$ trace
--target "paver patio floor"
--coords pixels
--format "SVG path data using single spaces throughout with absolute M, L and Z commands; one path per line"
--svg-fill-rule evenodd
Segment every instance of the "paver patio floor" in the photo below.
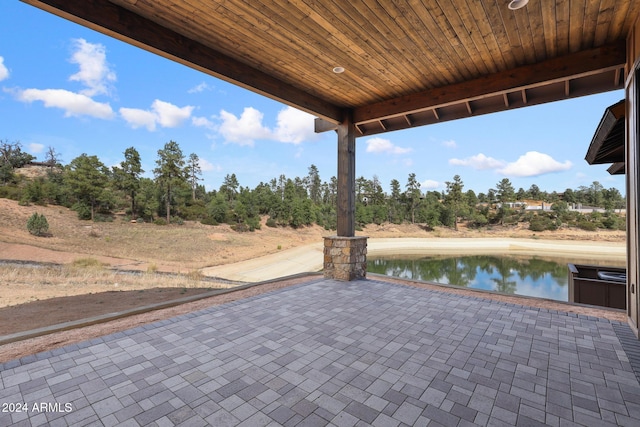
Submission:
M 0 365 L 0 425 L 123 426 L 149 425 L 222 426 L 326 426 L 479 425 L 530 426 L 539 425 L 640 426 L 640 385 L 629 359 L 629 343 L 622 345 L 619 334 L 629 330 L 626 325 L 599 319 L 370 280 L 347 282 L 317 280 L 5 363 Z

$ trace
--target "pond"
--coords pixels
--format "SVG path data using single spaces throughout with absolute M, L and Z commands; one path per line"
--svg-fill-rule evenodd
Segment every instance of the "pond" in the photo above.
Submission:
M 462 256 L 449 256 L 409 258 L 386 257 L 368 258 L 366 271 L 395 277 L 411 279 L 492 291 L 564 301 L 568 301 L 568 263 L 584 264 L 593 264 L 594 262 L 555 258 L 549 259 L 492 255 L 466 255 Z M 608 261 L 607 265 L 619 265 Z

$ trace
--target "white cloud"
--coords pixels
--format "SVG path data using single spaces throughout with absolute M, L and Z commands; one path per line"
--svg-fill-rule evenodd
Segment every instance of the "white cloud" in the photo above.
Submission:
M 569 169 L 572 167 L 572 163 L 568 161 L 561 163 L 555 160 L 549 155 L 535 151 L 530 151 L 519 157 L 517 161 L 508 164 L 498 172 L 509 176 L 524 177 L 537 176 L 549 173 L 564 171 Z
M 172 128 L 180 125 L 191 116 L 191 114 L 194 108 L 193 106 L 178 107 L 167 102 L 161 101 L 156 99 L 152 105 L 152 109 L 156 114 L 158 123 L 163 127 Z
M 1 55 L 0 58 L 0 81 L 7 79 L 9 76 L 9 72 L 8 68 L 4 65 L 4 59 Z
M 235 143 L 244 146 L 254 146 L 254 139 L 273 139 L 272 132 L 262 124 L 263 117 L 263 113 L 251 107 L 246 107 L 239 119 L 235 115 L 224 110 L 220 111 L 220 119 L 223 121 L 219 128 L 219 131 L 227 142 Z
M 444 147 L 451 148 L 457 148 L 457 143 L 453 140 L 446 140 L 448 141 L 443 141 L 442 144 Z
M 252 107 L 245 107 L 240 117 L 221 109 L 219 116 L 214 117 L 215 121 L 205 117 L 193 117 L 191 122 L 194 126 L 206 128 L 218 132 L 224 139 L 226 143 L 235 143 L 242 146 L 253 146 L 256 140 L 270 140 L 285 143 L 300 144 L 305 141 L 314 140 L 318 138 L 314 128 L 314 116 L 291 107 L 287 107 L 279 111 L 277 118 L 277 124 L 275 128 L 270 128 L 263 124 L 264 114 L 260 111 Z
M 410 148 L 405 148 L 399 147 L 393 144 L 390 140 L 377 137 L 375 137 L 366 141 L 367 147 L 365 152 L 376 153 L 401 154 L 405 154 L 410 152 L 413 150 Z
M 79 93 L 90 97 L 103 94 L 109 94 L 111 87 L 111 83 L 116 81 L 116 76 L 115 72 L 111 70 L 106 60 L 105 46 L 98 44 L 92 44 L 83 39 L 73 39 L 75 50 L 70 60 L 73 63 L 78 65 L 80 69 L 77 73 L 69 77 L 69 81 L 77 81 L 88 87 Z
M 26 89 L 18 93 L 18 99 L 24 102 L 42 101 L 47 108 L 55 107 L 65 110 L 65 117 L 86 115 L 98 118 L 107 119 L 113 118 L 114 114 L 109 104 L 96 102 L 86 95 L 72 92 L 62 89 Z
M 299 144 L 307 140 L 312 140 L 317 139 L 317 135 L 315 131 L 314 123 L 315 117 L 312 115 L 297 109 L 290 107 L 286 107 L 278 113 L 277 120 L 277 126 L 274 132 L 275 139 L 281 142 Z
M 222 171 L 222 167 L 219 165 L 215 165 L 208 161 L 208 160 L 200 158 L 199 161 L 199 165 L 202 171 L 205 172 L 213 171 L 218 172 Z
M 110 93 L 110 84 L 116 80 L 116 75 L 109 67 L 106 61 L 105 49 L 103 45 L 89 43 L 83 39 L 73 40 L 74 48 L 70 61 L 79 66 L 79 71 L 69 77 L 70 81 L 78 81 L 87 88 L 78 93 L 62 89 L 30 89 L 14 91 L 18 99 L 24 102 L 42 101 L 47 108 L 55 107 L 65 110 L 65 117 L 76 116 L 90 116 L 103 119 L 109 119 L 115 116 L 110 104 L 93 101 L 92 96 Z M 2 68 L 6 70 L 0 60 L 0 81 L 3 73 Z
M 210 120 L 205 117 L 192 117 L 192 124 L 197 127 L 203 127 L 209 129 L 215 129 L 215 124 Z
M 30 153 L 38 154 L 39 153 L 43 152 L 43 151 L 45 147 L 43 144 L 37 143 L 31 143 L 28 145 L 28 149 Z
M 127 123 L 134 128 L 145 127 L 150 131 L 154 131 L 157 125 L 167 128 L 173 128 L 179 126 L 190 117 L 194 107 L 192 106 L 178 107 L 170 103 L 155 99 L 150 110 L 137 109 L 133 108 L 119 108 L 120 114 Z
M 140 127 L 146 127 L 150 131 L 154 131 L 156 128 L 156 116 L 153 112 L 145 110 L 132 108 L 120 108 L 119 112 L 122 117 L 132 128 L 136 129 Z
M 201 83 L 197 85 L 192 88 L 190 88 L 187 92 L 191 94 L 192 93 L 198 93 L 202 92 L 206 90 L 212 90 L 213 88 L 206 83 L 204 82 Z
M 462 159 L 453 158 L 449 160 L 449 164 L 459 166 L 468 166 L 473 168 L 477 170 L 483 170 L 499 168 L 505 165 L 502 161 L 487 156 L 480 152 L 479 154 L 469 157 Z
M 421 183 L 420 184 L 421 188 L 429 190 L 432 190 L 441 187 L 441 183 L 437 181 L 433 180 L 426 180 Z

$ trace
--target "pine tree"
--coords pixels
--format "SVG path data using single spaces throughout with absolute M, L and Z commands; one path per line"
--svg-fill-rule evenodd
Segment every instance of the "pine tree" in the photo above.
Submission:
M 141 175 L 144 171 L 141 166 L 141 159 L 139 153 L 133 146 L 124 151 L 125 160 L 120 163 L 120 167 L 113 167 L 113 171 L 116 179 L 116 186 L 128 194 L 131 200 L 131 214 L 133 218 L 136 218 L 136 195 L 140 188 L 140 181 Z
M 30 234 L 37 236 L 41 236 L 46 234 L 48 232 L 49 226 L 48 222 L 46 218 L 43 214 L 39 214 L 36 212 L 31 216 L 27 222 L 27 228 Z
M 464 185 L 459 175 L 455 175 L 452 182 L 446 181 L 446 193 L 445 202 L 451 210 L 453 218 L 454 228 L 457 232 L 457 220 L 460 213 L 461 208 L 464 202 L 464 195 L 463 191 Z
M 177 142 L 173 141 L 168 141 L 162 150 L 158 150 L 158 158 L 156 161 L 157 166 L 154 170 L 154 175 L 159 186 L 164 189 L 165 194 L 166 214 L 166 221 L 170 224 L 171 214 L 171 207 L 172 193 L 173 189 L 186 181 L 185 162 L 183 154 Z
M 78 157 L 72 160 L 68 166 L 67 172 L 65 175 L 65 181 L 72 193 L 82 205 L 90 207 L 90 215 L 92 221 L 95 217 L 95 209 L 105 198 L 105 189 L 109 183 L 108 171 L 105 165 L 99 160 L 97 156 L 89 156 L 83 153 Z
M 191 186 L 192 192 L 192 200 L 195 201 L 196 199 L 196 189 L 198 185 L 198 181 L 203 179 L 199 177 L 202 175 L 202 170 L 200 164 L 199 157 L 194 153 L 190 153 L 187 163 L 187 172 L 188 180 Z

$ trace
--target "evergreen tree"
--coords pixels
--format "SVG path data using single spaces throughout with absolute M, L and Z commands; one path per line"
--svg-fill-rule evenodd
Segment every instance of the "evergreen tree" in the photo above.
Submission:
M 420 183 L 417 181 L 415 173 L 410 173 L 407 182 L 406 187 L 405 196 L 408 201 L 411 214 L 411 219 L 412 223 L 415 223 L 415 212 L 418 205 L 420 201 L 421 194 L 420 187 Z
M 72 193 L 80 203 L 76 208 L 80 216 L 82 216 L 82 207 L 90 207 L 90 219 L 95 220 L 95 210 L 99 203 L 106 199 L 105 190 L 109 181 L 108 170 L 104 164 L 99 160 L 97 156 L 89 156 L 83 153 L 78 157 L 72 160 L 68 166 L 65 176 L 65 182 Z
M 159 198 L 160 189 L 152 179 L 148 178 L 141 178 L 139 188 L 137 195 L 136 209 L 139 216 L 145 220 L 152 221 L 156 212 L 158 211 L 160 203 L 159 202 Z
M 320 202 L 321 198 L 321 181 L 318 170 L 316 166 L 312 164 L 308 169 L 307 182 L 307 191 L 312 202 L 316 204 Z
M 49 230 L 49 226 L 48 222 L 46 218 L 43 214 L 39 214 L 36 212 L 31 216 L 27 222 L 27 228 L 30 234 L 37 236 L 42 236 L 46 234 Z
M 453 222 L 454 228 L 457 232 L 457 227 L 458 217 L 462 209 L 462 205 L 464 204 L 464 195 L 463 191 L 464 185 L 459 175 L 455 175 L 452 182 L 446 181 L 446 193 L 445 202 L 447 206 L 451 211 L 452 215 L 451 221 Z
M 504 178 L 496 185 L 496 197 L 500 204 L 498 211 L 498 215 L 500 220 L 500 224 L 503 225 L 505 217 L 510 213 L 511 209 L 507 204 L 515 199 L 515 191 L 513 186 L 508 178 Z
M 391 193 L 389 201 L 388 212 L 388 219 L 389 221 L 397 224 L 402 223 L 404 219 L 404 215 L 402 211 L 401 188 L 399 181 L 396 179 L 392 179 L 390 183 Z
M 370 199 L 370 203 L 377 205 L 382 205 L 385 200 L 385 195 L 383 190 L 379 179 L 377 175 L 374 175 L 370 183 L 371 191 Z
M 140 187 L 140 180 L 141 176 L 144 171 L 141 166 L 141 159 L 137 150 L 133 147 L 129 147 L 124 152 L 125 159 L 120 163 L 120 167 L 114 166 L 113 169 L 116 186 L 127 193 L 131 200 L 130 208 L 132 217 L 136 219 L 136 195 Z
M 201 176 L 202 172 L 199 161 L 199 157 L 194 153 L 190 153 L 187 163 L 187 172 L 188 180 L 191 186 L 192 192 L 192 200 L 195 201 L 196 199 L 196 190 L 198 185 L 198 181 L 202 180 Z
M 177 142 L 173 141 L 168 141 L 162 150 L 158 150 L 158 158 L 156 161 L 157 166 L 154 170 L 156 181 L 160 187 L 164 189 L 166 212 L 166 221 L 170 224 L 171 214 L 172 191 L 177 187 L 186 182 L 185 162 L 183 154 Z
M 238 191 L 239 183 L 235 174 L 230 174 L 232 175 L 227 174 L 224 179 L 223 183 L 218 191 L 226 195 L 228 201 L 233 201 L 235 198 Z
M 532 184 L 527 192 L 528 197 L 535 200 L 540 200 L 542 193 L 540 189 L 536 184 Z
M 508 178 L 503 178 L 496 186 L 496 196 L 499 202 L 504 204 L 505 203 L 513 201 L 515 198 L 515 191 L 513 186 Z

